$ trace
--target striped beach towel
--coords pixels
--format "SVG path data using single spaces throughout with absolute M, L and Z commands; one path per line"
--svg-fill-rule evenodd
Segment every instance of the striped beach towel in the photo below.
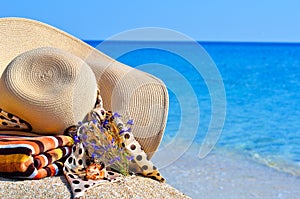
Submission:
M 26 137 L 24 136 L 0 135 L 0 175 L 4 177 L 17 178 L 38 179 L 43 178 L 49 176 L 53 176 L 62 173 L 63 163 L 64 159 L 69 156 L 71 152 L 71 148 L 73 144 L 73 138 L 64 135 L 50 136 Z

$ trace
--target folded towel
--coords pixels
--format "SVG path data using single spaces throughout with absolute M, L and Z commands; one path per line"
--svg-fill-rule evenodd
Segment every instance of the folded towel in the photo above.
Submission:
M 63 164 L 62 162 L 69 156 L 71 152 L 71 148 L 73 144 L 73 139 L 69 136 L 62 135 L 52 136 L 24 137 L 24 136 L 0 135 L 0 175 L 5 177 L 18 178 L 38 179 L 43 178 L 49 176 L 53 176 L 62 173 Z

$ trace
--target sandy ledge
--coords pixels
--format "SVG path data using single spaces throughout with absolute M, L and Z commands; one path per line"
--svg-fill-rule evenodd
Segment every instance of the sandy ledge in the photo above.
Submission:
M 125 177 L 119 182 L 111 183 L 107 183 L 103 184 L 91 189 L 86 192 L 86 199 L 90 198 L 109 198 L 113 199 L 128 198 L 140 199 L 145 198 L 172 198 L 186 199 L 190 198 L 177 190 L 166 183 L 161 183 L 157 181 L 150 179 L 142 177 L 134 176 Z M 10 199 L 12 198 L 17 199 L 37 199 L 35 198 L 44 199 L 70 199 L 72 195 L 71 196 L 70 188 L 64 176 L 58 176 L 56 177 L 50 177 L 39 180 L 18 180 L 8 179 L 0 177 L 0 199 Z

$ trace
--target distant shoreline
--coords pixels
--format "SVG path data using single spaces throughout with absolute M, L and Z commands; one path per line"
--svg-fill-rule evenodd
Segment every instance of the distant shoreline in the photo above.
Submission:
M 243 45 L 247 44 L 252 45 L 300 45 L 300 42 L 283 42 L 255 41 L 195 41 L 196 42 L 200 44 L 222 44 L 239 45 Z M 194 41 L 184 41 L 162 40 L 161 41 L 157 40 L 158 41 L 152 40 L 154 41 L 148 40 L 150 41 L 142 40 L 89 40 L 91 39 L 83 40 L 85 39 L 81 40 L 89 44 L 97 43 L 99 44 L 104 41 L 106 42 L 115 43 L 189 43 Z

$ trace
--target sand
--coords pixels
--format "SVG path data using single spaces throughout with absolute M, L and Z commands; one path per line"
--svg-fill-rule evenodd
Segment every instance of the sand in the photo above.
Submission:
M 109 183 L 103 184 L 91 189 L 86 192 L 86 199 L 99 198 L 124 199 L 129 198 L 127 199 L 160 198 L 171 199 L 175 198 L 184 199 L 189 199 L 190 197 L 186 196 L 166 183 L 161 183 L 151 179 L 137 176 L 131 176 L 129 177 L 125 177 L 121 182 Z M 12 198 L 17 199 L 37 199 L 35 198 L 44 199 L 69 199 L 73 197 L 71 197 L 70 188 L 64 176 L 59 176 L 55 177 L 50 177 L 39 180 L 15 180 L 3 178 L 0 178 L 0 199 L 10 199 Z

